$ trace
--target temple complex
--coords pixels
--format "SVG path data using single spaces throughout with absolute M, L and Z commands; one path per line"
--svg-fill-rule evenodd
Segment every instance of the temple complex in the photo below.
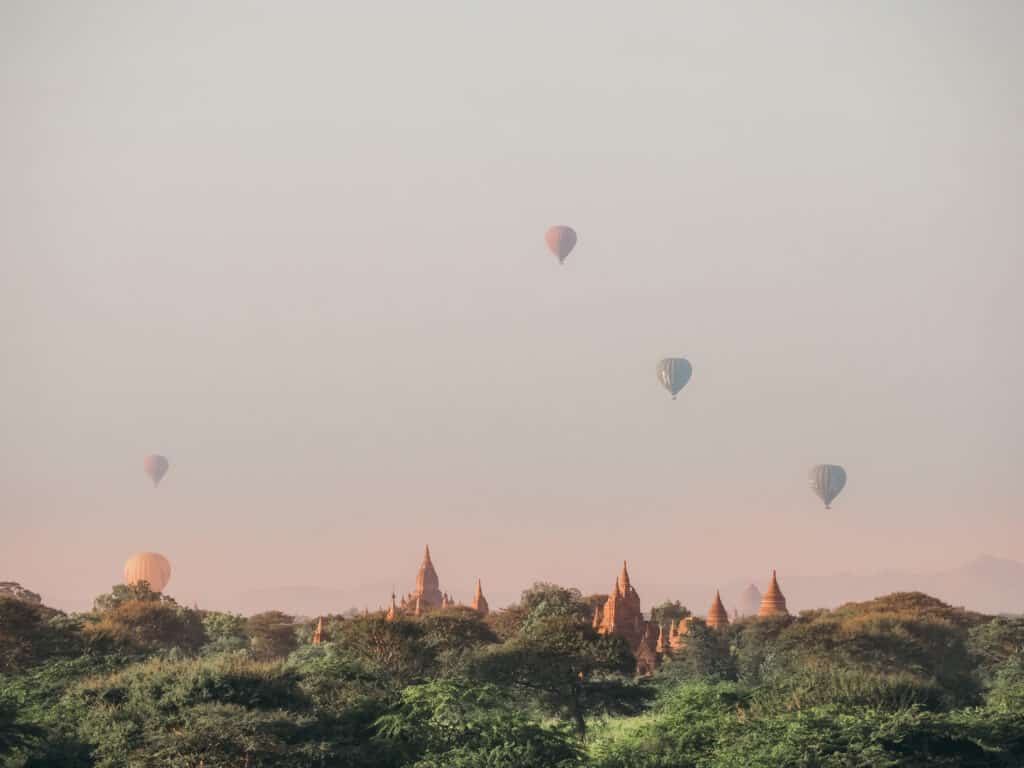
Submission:
M 420 616 L 429 611 L 459 606 L 447 592 L 442 592 L 439 585 L 439 578 L 431 558 L 429 546 L 426 546 L 423 559 L 417 574 L 414 590 L 397 601 L 396 594 L 392 593 L 390 603 L 385 613 L 385 619 L 392 620 L 399 615 Z M 489 608 L 487 601 L 483 594 L 480 580 L 478 579 L 471 607 L 483 615 L 487 615 Z
M 636 657 L 638 674 L 649 674 L 653 672 L 660 660 L 657 649 L 660 637 L 663 646 L 665 641 L 661 635 L 661 628 L 653 622 L 645 620 L 642 613 L 639 595 L 631 584 L 625 560 L 621 572 L 611 593 L 608 597 L 603 608 L 596 608 L 593 620 L 593 626 L 599 634 L 612 634 L 622 637 Z
M 778 585 L 776 572 L 773 568 L 770 584 L 764 595 L 763 594 L 757 616 L 761 618 L 776 616 L 789 616 L 785 598 Z
M 639 595 L 631 583 L 625 560 L 613 588 L 604 603 L 594 609 L 592 625 L 599 634 L 620 636 L 637 659 L 637 675 L 651 675 L 660 664 L 663 657 L 684 650 L 692 627 L 693 616 L 669 622 L 667 627 L 644 618 Z M 426 612 L 460 606 L 448 593 L 441 590 L 438 575 L 431 558 L 429 547 L 426 547 L 413 590 L 399 600 L 393 591 L 384 615 L 387 620 L 394 620 L 400 616 L 421 616 Z M 755 604 L 758 618 L 789 615 L 785 598 L 779 587 L 776 574 L 773 569 L 770 583 L 763 597 L 755 585 L 749 585 L 740 596 L 740 611 L 733 616 L 752 616 Z M 731 622 L 717 589 L 707 613 L 706 626 L 712 630 L 725 629 Z M 483 593 L 481 580 L 478 578 L 470 607 L 484 617 L 489 614 L 489 605 Z M 314 634 L 314 644 L 322 637 L 322 621 Z

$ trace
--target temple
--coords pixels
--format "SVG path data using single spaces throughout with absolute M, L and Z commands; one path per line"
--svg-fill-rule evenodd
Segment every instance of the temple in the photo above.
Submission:
M 397 601 L 396 595 L 392 592 L 390 603 L 384 617 L 391 621 L 400 615 L 413 616 L 420 616 L 427 612 L 454 607 L 462 607 L 446 592 L 441 591 L 438 574 L 432 561 L 428 544 L 425 548 L 424 556 L 416 576 L 415 589 Z M 485 617 L 489 612 L 489 606 L 483 594 L 480 578 L 478 579 L 471 607 Z
M 684 651 L 692 628 L 693 616 L 663 624 L 645 618 L 638 593 L 631 583 L 627 563 L 623 561 L 622 568 L 609 595 L 602 605 L 595 607 L 592 622 L 593 629 L 600 634 L 618 636 L 624 640 L 636 658 L 636 674 L 641 675 L 653 674 L 664 657 Z M 399 600 L 393 591 L 384 618 L 394 620 L 401 616 L 420 616 L 429 612 L 453 607 L 470 608 L 485 617 L 490 613 L 489 605 L 483 593 L 481 579 L 477 579 L 473 597 L 469 607 L 458 603 L 447 593 L 441 590 L 439 578 L 427 546 L 416 577 L 415 588 Z M 741 611 L 734 611 L 734 618 L 754 614 L 755 599 L 760 601 L 756 611 L 758 618 L 789 615 L 785 598 L 779 587 L 774 569 L 767 591 L 762 595 L 754 585 L 749 585 L 740 596 Z M 712 631 L 724 630 L 730 623 L 729 615 L 717 589 L 706 615 L 705 624 Z M 322 636 L 322 628 L 318 625 L 314 643 Z
M 659 640 L 664 647 L 664 641 L 661 628 L 654 622 L 646 621 L 642 613 L 639 595 L 631 584 L 626 563 L 624 560 L 622 570 L 603 608 L 596 608 L 593 620 L 593 626 L 599 634 L 613 634 L 624 639 L 637 660 L 637 675 L 651 674 L 661 661 L 658 650 Z
M 729 622 L 728 614 L 721 600 L 719 591 L 716 590 L 714 601 L 709 609 L 706 619 L 706 623 L 709 628 L 715 629 L 727 626 Z
M 479 578 L 478 578 L 473 600 L 470 607 L 475 610 L 483 616 L 487 616 L 489 612 L 489 606 L 487 601 L 483 594 L 481 582 Z
M 763 618 L 777 616 L 789 616 L 785 598 L 779 587 L 777 580 L 776 571 L 773 569 L 770 583 L 768 588 L 762 597 L 760 607 L 757 614 L 759 618 Z

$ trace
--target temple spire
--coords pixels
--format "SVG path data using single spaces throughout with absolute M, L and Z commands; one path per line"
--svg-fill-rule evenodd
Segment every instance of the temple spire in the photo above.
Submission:
M 323 641 L 323 618 L 319 617 L 313 634 L 312 641 L 312 645 L 320 645 Z
M 723 627 L 729 624 L 728 614 L 722 603 L 719 590 L 716 590 L 715 598 L 708 612 L 706 622 L 708 627 L 713 628 Z
M 631 587 L 626 561 L 624 559 L 622 570 L 619 578 L 619 582 L 622 594 L 627 595 Z
M 489 612 L 489 608 L 488 603 L 483 594 L 481 580 L 478 578 L 474 595 L 471 605 L 472 608 L 482 615 L 486 616 Z
M 768 588 L 763 595 L 758 613 L 758 617 L 764 617 L 780 615 L 788 615 L 788 612 L 785 598 L 778 584 L 776 571 L 773 569 L 770 583 Z

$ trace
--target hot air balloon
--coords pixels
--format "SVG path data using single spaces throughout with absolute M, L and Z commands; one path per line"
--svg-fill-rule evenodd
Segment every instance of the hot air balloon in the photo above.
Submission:
M 546 242 L 550 250 L 556 255 L 561 265 L 577 243 L 577 234 L 571 227 L 565 226 L 552 226 L 547 231 L 545 235 Z
M 831 502 L 835 499 L 845 486 L 847 478 L 846 471 L 839 465 L 818 465 L 811 468 L 809 475 L 809 485 L 815 493 L 824 503 L 826 509 L 830 509 Z
M 669 391 L 674 399 L 691 378 L 692 372 L 692 367 L 689 361 L 684 358 L 665 358 L 658 363 L 657 372 L 658 381 Z
M 124 583 L 130 586 L 142 581 L 148 582 L 151 590 L 155 592 L 163 592 L 171 576 L 171 567 L 169 561 L 162 555 L 150 552 L 134 554 L 124 565 Z
M 159 483 L 168 470 L 169 466 L 169 461 L 163 456 L 155 454 L 147 456 L 144 460 L 144 470 L 149 475 L 152 480 L 154 487 L 157 487 Z

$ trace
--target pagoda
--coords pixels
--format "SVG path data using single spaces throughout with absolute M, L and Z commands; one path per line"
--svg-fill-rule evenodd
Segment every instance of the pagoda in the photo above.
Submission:
M 706 623 L 708 627 L 712 629 L 723 628 L 729 624 L 729 619 L 728 614 L 721 600 L 719 591 L 716 590 L 716 594 L 713 602 L 707 613 Z
M 786 600 L 778 585 L 776 571 L 773 569 L 770 583 L 768 588 L 762 597 L 760 607 L 757 614 L 759 618 L 763 618 L 777 616 L 787 616 L 789 615 L 786 605 Z

